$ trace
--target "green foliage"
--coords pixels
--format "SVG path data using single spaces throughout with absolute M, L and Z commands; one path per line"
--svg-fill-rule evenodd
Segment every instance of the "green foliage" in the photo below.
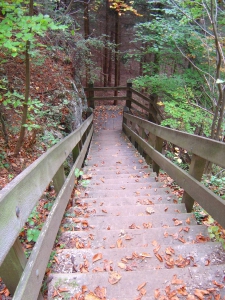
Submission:
M 77 168 L 75 170 L 75 177 L 78 178 L 83 175 L 83 172 L 81 171 Z
M 225 177 L 220 177 L 216 175 L 211 175 L 209 179 L 207 176 L 208 175 L 203 175 L 203 179 L 202 181 L 204 185 L 210 189 L 215 193 L 221 197 L 225 200 Z
M 15 57 L 19 54 L 25 51 L 27 41 L 31 42 L 30 43 L 30 55 L 35 55 L 36 53 L 35 48 L 39 45 L 37 41 L 37 36 L 44 36 L 45 32 L 49 29 L 54 30 L 64 30 L 66 26 L 57 24 L 47 15 L 37 14 L 39 15 L 29 16 L 27 15 L 28 9 L 27 2 L 17 0 L 12 2 L 10 1 L 0 1 L 0 5 L 2 13 L 4 16 L 0 24 L 0 47 L 5 49 L 11 56 Z
M 209 226 L 208 229 L 208 231 L 210 238 L 219 242 L 221 242 L 222 245 L 225 250 L 225 241 L 222 237 L 221 232 L 221 228 L 220 230 L 219 226 L 212 225 L 214 226 Z
M 40 234 L 40 230 L 36 228 L 31 228 L 27 229 L 27 238 L 28 242 L 32 242 L 30 241 L 36 242 Z
M 81 179 L 80 181 L 80 185 L 85 188 L 87 187 L 90 181 L 88 180 L 82 179 L 83 171 L 80 171 L 77 167 L 75 170 L 75 176 L 77 179 Z

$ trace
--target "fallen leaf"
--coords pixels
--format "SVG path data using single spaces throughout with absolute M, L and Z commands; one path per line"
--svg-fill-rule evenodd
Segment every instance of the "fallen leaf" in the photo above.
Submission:
M 224 285 L 219 283 L 214 280 L 213 279 L 212 283 L 221 289 L 224 288 Z
M 109 276 L 109 280 L 108 278 L 109 283 L 113 285 L 120 281 L 120 279 L 123 277 L 117 272 L 111 272 Z
M 209 295 L 209 292 L 206 290 L 204 290 L 196 289 L 194 293 L 194 295 L 198 297 L 200 300 L 204 300 L 204 295 Z
M 102 288 L 98 286 L 99 287 L 96 287 L 94 291 L 95 295 L 101 299 L 105 299 L 106 297 L 106 288 L 102 287 Z
M 131 240 L 133 238 L 129 235 L 126 235 L 125 238 L 125 240 Z
M 95 262 L 101 259 L 102 259 L 102 253 L 98 253 L 94 255 L 92 259 L 93 262 Z
M 58 291 L 61 292 L 68 292 L 70 290 L 67 288 L 58 288 Z
M 84 300 L 100 300 L 102 299 L 97 296 L 92 292 L 88 293 L 86 296 L 85 294 Z
M 126 264 L 121 262 L 119 262 L 118 264 L 118 268 L 119 267 L 122 269 L 126 269 Z
M 144 252 L 140 253 L 140 255 L 141 257 L 150 258 L 152 257 L 149 253 Z
M 161 262 L 163 262 L 163 259 L 161 255 L 157 253 L 154 253 L 157 259 Z
M 82 293 L 85 294 L 83 293 L 87 292 L 87 290 L 88 290 L 86 285 L 83 285 L 82 288 Z
M 160 295 L 160 291 L 161 290 L 157 289 L 154 291 L 154 295 L 155 299 L 159 299 L 159 298 L 161 294 Z
M 156 212 L 155 211 L 153 208 L 149 207 L 148 208 L 147 206 L 146 211 L 148 214 L 152 214 Z
M 107 213 L 107 210 L 103 209 L 102 210 L 103 213 Z
M 177 275 L 173 275 L 173 278 L 171 283 L 174 285 L 184 285 L 184 284 L 183 280 L 177 278 Z
M 168 247 L 167 249 L 166 247 L 166 252 L 165 250 L 166 254 L 170 255 L 175 254 L 175 252 L 173 248 L 172 247 Z
M 182 221 L 177 219 L 173 219 L 175 227 L 176 226 L 178 226 L 182 224 Z
M 137 289 L 139 292 L 146 284 L 146 282 L 145 282 L 141 284 L 140 284 Z
M 187 217 L 186 222 L 189 226 L 191 222 L 190 223 L 190 218 L 188 218 Z
M 117 242 L 117 247 L 119 248 L 123 248 L 123 243 L 122 239 L 118 239 Z

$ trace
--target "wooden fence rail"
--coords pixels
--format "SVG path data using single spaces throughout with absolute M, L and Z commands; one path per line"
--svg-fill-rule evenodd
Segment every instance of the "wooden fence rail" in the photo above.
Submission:
M 160 168 L 166 171 L 177 183 L 180 186 L 185 190 L 182 202 L 184 202 L 189 213 L 192 210 L 194 201 L 198 202 L 208 213 L 224 227 L 225 227 L 225 201 L 200 183 L 206 160 L 225 168 L 225 144 L 217 141 L 167 128 L 158 125 L 138 117 L 136 117 L 124 111 L 123 122 L 123 130 L 134 144 L 145 153 L 153 160 L 153 168 L 158 174 L 159 168 Z M 163 142 L 164 140 L 169 141 L 178 146 L 191 152 L 192 154 L 192 160 L 188 174 L 161 154 Z M 138 126 L 141 134 L 134 131 Z M 145 136 L 148 137 L 146 142 Z
M 88 148 L 93 132 L 93 116 L 91 115 L 80 127 L 56 145 L 50 149 L 20 174 L 3 189 L 0 194 L 0 276 L 11 292 L 14 296 L 13 299 L 18 300 L 24 300 L 37 299 L 47 265 L 57 233 L 67 204 L 74 186 L 74 181 L 75 177 L 74 172 L 76 168 L 80 168 L 82 164 Z M 35 205 L 52 179 L 58 195 L 55 201 L 27 263 L 20 243 L 18 239 L 19 234 Z M 67 178 L 65 178 L 63 163 L 72 152 L 74 164 Z
M 109 87 L 95 87 L 91 83 L 87 88 L 83 89 L 87 92 L 87 96 L 88 102 L 90 107 L 95 108 L 95 101 L 108 101 L 106 100 L 126 101 L 126 105 L 129 109 L 133 109 L 135 112 L 139 109 L 143 110 L 145 115 L 146 115 L 147 119 L 158 124 L 162 121 L 162 116 L 160 111 L 157 105 L 157 96 L 153 94 L 148 97 L 133 88 L 132 87 L 132 83 L 128 81 L 127 86 Z M 100 97 L 95 95 L 95 92 L 109 92 L 112 91 L 123 91 L 127 94 L 123 96 L 102 96 Z M 139 100 L 134 100 L 134 95 L 138 96 Z

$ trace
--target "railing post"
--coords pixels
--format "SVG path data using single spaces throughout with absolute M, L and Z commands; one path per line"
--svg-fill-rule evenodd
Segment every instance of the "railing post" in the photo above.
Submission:
M 194 154 L 192 156 L 191 164 L 189 170 L 189 174 L 196 179 L 196 180 L 201 181 L 202 176 L 204 171 L 206 160 Z M 189 196 L 186 192 L 184 192 L 182 200 L 182 203 L 185 203 L 186 208 L 187 212 L 191 212 L 194 204 L 194 199 Z
M 80 147 L 79 143 L 73 148 L 72 153 L 73 158 L 73 162 L 74 164 L 76 160 L 80 153 Z
M 158 97 L 157 94 L 152 94 L 148 97 L 150 98 L 149 107 L 149 111 L 148 120 L 154 123 L 156 123 L 156 119 L 157 113 L 153 104 L 154 102 L 156 105 Z M 155 119 L 154 117 L 155 115 Z
M 12 247 L 8 253 L 5 259 L 0 267 L 0 276 L 6 285 L 12 295 L 15 291 L 21 277 L 27 261 L 26 257 L 21 244 L 18 238 L 17 239 Z
M 94 99 L 93 100 L 94 96 L 94 85 L 93 83 L 89 83 L 88 88 L 89 89 L 88 94 L 89 92 L 88 101 L 88 106 L 94 109 L 95 108 Z
M 65 181 L 65 176 L 64 167 L 62 164 L 56 173 L 53 178 L 53 182 L 54 188 L 57 194 L 58 194 L 62 187 Z
M 161 153 L 162 153 L 163 139 L 159 138 L 161 137 L 156 136 L 155 143 L 155 150 Z M 153 171 L 157 173 L 157 177 L 159 174 L 160 166 L 158 164 L 157 165 L 155 161 L 152 161 L 152 163 Z
M 127 90 L 126 95 L 127 99 L 126 101 L 126 105 L 130 110 L 131 108 L 132 93 L 133 92 L 129 89 L 132 88 L 132 82 L 127 82 Z

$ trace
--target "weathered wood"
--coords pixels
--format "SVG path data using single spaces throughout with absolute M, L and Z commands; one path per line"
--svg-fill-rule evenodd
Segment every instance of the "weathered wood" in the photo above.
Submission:
M 122 90 L 127 90 L 127 87 L 125 86 L 118 86 L 116 87 L 93 87 L 91 88 L 87 87 L 89 88 L 84 88 L 84 91 L 94 90 L 95 91 L 106 91 L 104 92 L 109 91 L 119 90 L 117 91 Z
M 131 90 L 132 86 L 132 82 L 127 82 L 127 90 L 126 95 L 127 99 L 126 100 L 126 105 L 130 110 L 131 106 L 132 92 Z
M 155 140 L 155 144 L 154 146 L 155 150 L 161 153 L 162 153 L 163 140 L 160 138 L 156 136 Z M 158 177 L 159 174 L 160 166 L 153 160 L 152 165 L 154 173 L 155 171 Z
M 135 104 L 140 107 L 146 111 L 150 113 L 150 112 L 149 108 L 140 103 L 132 98 L 131 103 L 134 104 Z
M 93 83 L 90 83 L 88 86 L 88 92 L 89 96 L 88 94 L 88 100 L 87 98 L 88 102 L 88 106 L 94 109 L 95 107 L 93 97 L 94 99 L 94 87 Z
M 225 228 L 225 217 L 224 219 L 225 211 L 225 201 L 208 189 L 197 180 L 180 168 L 173 164 L 170 160 L 166 158 L 152 147 L 145 141 L 141 138 L 133 131 L 126 125 L 124 123 L 124 129 L 127 135 L 130 136 L 138 142 L 143 148 L 146 153 L 164 170 L 168 173 L 170 177 L 174 179 L 177 183 L 180 186 L 197 202 L 221 225 Z
M 27 261 L 26 257 L 21 244 L 18 238 L 17 238 L 13 246 L 8 253 L 4 261 L 0 267 L 0 276 L 3 280 L 12 295 L 15 291 L 20 279 L 26 265 Z
M 221 142 L 206 138 L 171 129 L 155 124 L 141 118 L 133 116 L 124 112 L 124 118 L 130 121 L 135 121 L 137 125 L 142 127 L 153 134 L 163 139 L 171 142 L 176 145 L 181 147 L 186 150 L 191 152 L 224 168 L 225 168 L 225 144 Z
M 63 163 L 59 168 L 57 172 L 56 173 L 53 178 L 53 182 L 54 188 L 57 194 L 58 194 L 62 187 L 65 181 L 66 177 L 65 178 L 65 173 Z
M 66 207 L 72 191 L 74 186 L 75 174 L 75 170 L 76 168 L 80 169 L 82 164 L 90 142 L 93 132 L 93 127 L 92 127 L 87 138 L 78 158 L 71 170 L 60 192 L 55 201 L 47 219 L 44 225 L 26 266 L 23 274 L 20 281 L 13 298 L 15 300 L 26 300 L 37 299 L 38 294 L 41 287 L 42 281 L 55 239 Z
M 148 102 L 152 102 L 150 101 L 152 100 L 143 94 L 132 88 L 130 88 L 132 92 L 143 99 Z
M 189 170 L 189 174 L 196 179 L 196 180 L 201 181 L 201 180 L 204 170 L 206 162 L 206 160 L 194 154 L 192 156 L 191 164 Z M 188 195 L 188 194 L 185 190 L 184 192 L 182 202 L 186 204 L 185 205 L 187 210 L 187 212 L 191 212 L 194 204 L 194 199 Z
M 74 148 L 72 151 L 73 160 L 73 164 L 74 163 L 79 155 L 80 151 L 80 147 L 79 142 Z
M 159 123 L 157 119 L 157 112 L 155 108 L 157 101 L 157 95 L 155 94 L 151 94 L 150 96 L 151 102 L 149 102 L 149 113 L 148 120 L 151 122 L 155 123 Z
M 4 189 L 0 191 L 0 265 L 1 265 L 8 252 L 14 243 L 31 212 L 36 203 L 43 193 L 47 185 L 52 179 L 58 169 L 63 163 L 72 150 L 77 144 L 80 138 L 92 122 L 93 118 L 93 114 L 76 130 L 64 139 L 50 149 L 27 168 L 7 185 Z
M 127 100 L 127 97 L 125 96 L 106 96 L 104 97 L 94 97 L 93 100 L 95 101 L 99 101 L 114 100 L 119 100 L 117 101 Z

